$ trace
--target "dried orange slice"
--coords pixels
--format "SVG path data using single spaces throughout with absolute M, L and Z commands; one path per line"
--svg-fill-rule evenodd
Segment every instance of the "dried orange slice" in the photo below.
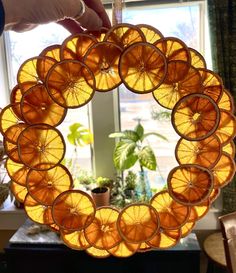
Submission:
M 189 73 L 190 68 L 190 64 L 188 62 L 179 60 L 168 61 L 167 66 L 168 66 L 167 73 L 166 77 L 164 81 L 164 84 L 172 84 L 176 83 L 176 90 L 178 87 L 177 83 L 180 85 L 182 84 L 177 82 L 184 81 L 183 80 L 187 77 L 189 77 L 188 73 Z M 197 69 L 196 71 L 193 67 L 191 72 L 190 70 L 191 74 L 193 70 L 198 77 L 199 77 L 198 84 L 200 84 L 200 73 L 198 76 Z M 191 80 L 193 84 L 194 82 L 195 84 L 193 75 L 191 75 Z
M 194 211 L 196 214 L 196 219 L 195 219 L 196 221 L 200 219 L 204 216 L 205 216 L 208 211 L 209 211 L 210 207 L 211 201 L 210 202 L 211 197 L 209 197 L 208 200 L 204 201 L 203 202 L 192 207 L 191 210 L 195 210 Z
M 139 250 L 138 248 L 138 252 L 146 252 L 151 250 L 153 248 L 145 242 L 142 242 L 140 245 Z
M 19 163 L 23 163 L 22 162 L 19 155 L 18 148 L 17 144 L 10 142 L 6 140 L 3 141 L 4 144 L 4 148 L 5 152 L 8 156 L 9 158 L 15 162 Z
M 13 105 L 9 104 L 9 105 L 3 108 L 0 113 L 0 131 L 3 136 L 7 130 L 14 125 L 16 125 L 20 123 L 21 122 L 20 117 L 18 117 L 13 109 Z
M 77 33 L 79 34 L 72 35 L 65 39 L 61 46 L 61 59 L 69 59 L 82 61 L 84 56 L 90 47 L 96 43 L 97 43 L 97 39 L 94 37 L 90 35 L 82 33 Z
M 150 202 L 153 207 L 155 208 L 158 213 L 160 220 L 160 227 L 163 229 L 177 229 L 179 228 L 186 223 L 189 217 L 190 209 L 188 206 L 185 206 L 177 202 L 172 198 L 167 190 L 166 190 L 159 192 L 153 196 Z
M 49 70 L 57 61 L 52 58 L 46 57 L 35 57 L 27 60 L 21 65 L 18 71 L 17 77 L 17 81 L 20 87 L 26 82 L 33 84 L 40 83 L 42 80 L 44 83 L 47 74 Z
M 151 205 L 145 204 L 140 203 L 138 204 L 132 204 L 124 208 L 120 213 L 117 222 L 118 229 L 121 235 L 127 242 L 134 243 L 139 243 L 144 242 L 151 239 L 158 231 L 159 227 L 159 220 L 158 215 L 156 211 Z
M 223 110 L 230 111 L 228 112 L 234 113 L 235 110 L 234 105 L 234 101 L 232 96 L 228 90 L 224 89 L 223 89 L 221 98 L 220 99 L 218 103 L 218 107 Z
M 24 93 L 23 97 L 22 97 L 20 106 L 22 115 L 25 121 L 29 124 L 45 123 L 53 126 L 57 126 L 64 120 L 66 113 L 66 109 L 55 102 L 49 95 L 46 88 L 43 84 L 37 84 Z
M 5 140 L 6 140 L 14 144 L 16 144 L 19 136 L 22 131 L 28 127 L 27 124 L 23 123 L 18 123 L 14 125 L 13 125 L 7 129 L 4 135 Z
M 28 192 L 26 187 L 23 186 L 16 183 L 17 182 L 11 181 L 11 183 L 10 187 L 11 191 L 13 194 L 16 200 L 20 202 L 21 203 L 23 203 Z
M 162 249 L 166 249 L 174 246 L 178 243 L 181 238 L 181 229 L 171 229 L 173 230 L 160 229 L 160 231 L 150 240 L 146 243 L 148 244 L 153 248 Z
M 62 193 L 55 199 L 52 210 L 53 218 L 56 224 L 61 228 L 70 231 L 81 230 L 85 228 L 91 224 L 94 218 L 95 214 L 95 205 L 92 198 L 86 193 L 79 190 L 70 190 Z
M 42 205 L 40 204 L 36 201 L 28 194 L 27 194 L 24 201 L 24 206 L 27 216 L 32 220 L 37 223 L 42 224 L 49 225 L 54 223 L 52 216 L 51 207 Z
M 188 140 L 193 141 L 202 140 L 208 137 L 213 134 L 216 130 L 219 124 L 220 116 L 220 112 L 218 107 L 216 103 L 208 96 L 201 94 L 191 94 L 179 100 L 173 109 L 172 114 L 172 124 L 175 130 L 179 135 Z
M 92 73 L 88 67 L 83 63 L 78 61 L 72 60 L 64 60 L 54 65 L 47 74 L 46 83 L 47 90 L 54 101 L 63 107 L 68 108 L 75 108 L 80 107 L 88 103 L 92 98 L 94 93 L 95 83 L 94 77 Z
M 39 55 L 39 56 L 44 57 L 49 57 L 57 61 L 58 63 L 61 59 L 60 58 L 60 54 L 61 46 L 59 45 L 53 45 L 46 47 Z
M 232 157 L 233 159 L 235 156 L 235 146 L 233 141 L 232 141 L 228 143 L 222 147 L 222 151 L 226 153 Z
M 204 167 L 208 168 L 212 168 L 218 161 L 221 155 L 221 144 L 219 138 L 215 135 L 211 135 L 211 136 L 203 140 L 197 141 L 189 141 L 185 139 L 181 138 L 178 142 L 175 149 L 175 155 L 177 160 L 179 164 L 197 164 Z
M 99 30 L 95 31 L 86 30 L 82 33 L 84 34 L 91 35 L 94 39 L 94 37 L 96 38 L 97 42 L 103 42 L 104 40 L 104 38 L 109 29 L 105 27 L 101 27 Z
M 12 105 L 19 104 L 21 100 L 22 96 L 22 92 L 20 87 L 18 84 L 12 89 L 10 97 L 10 102 Z M 16 112 L 15 114 L 20 118 L 21 117 L 21 113 Z M 30 84 L 30 86 L 29 89 L 31 86 Z
M 199 74 L 198 70 L 191 66 L 189 67 L 188 63 L 184 61 L 169 61 L 168 64 L 168 69 L 167 76 L 164 82 L 158 89 L 154 90 L 153 95 L 155 100 L 162 106 L 168 109 L 172 109 L 175 105 L 181 98 L 185 96 L 196 92 L 196 90 L 202 91 L 202 85 L 200 73 Z M 175 70 L 178 66 L 180 70 Z
M 181 228 L 181 235 L 182 233 L 181 237 L 183 238 L 187 236 L 192 230 L 194 227 L 196 223 L 195 221 L 189 221 L 185 223 Z
M 31 196 L 39 203 L 46 206 L 51 206 L 56 198 L 59 194 L 70 189 L 72 189 L 73 181 L 72 177 L 67 168 L 62 165 L 58 165 L 50 170 L 30 170 L 28 173 L 26 182 L 28 191 Z
M 213 177 L 211 172 L 206 168 L 197 165 L 189 164 L 181 165 L 171 170 L 168 176 L 167 180 L 169 192 L 173 199 L 177 200 L 176 201 L 185 205 L 193 205 L 198 204 L 205 200 L 210 194 L 213 187 Z
M 136 26 L 130 24 L 124 23 L 120 24 L 117 24 L 110 29 L 106 34 L 104 38 L 104 41 L 112 42 L 122 48 L 124 48 L 135 43 L 139 42 L 143 42 L 145 41 L 145 37 L 142 31 Z
M 220 188 L 213 188 L 211 193 L 209 197 L 209 202 L 212 203 L 219 197 L 220 193 Z
M 64 156 L 65 152 L 65 145 L 63 137 L 59 130 L 51 126 L 44 124 L 32 125 L 23 130 L 19 136 L 17 143 L 19 154 L 20 159 L 22 163 L 29 167 L 33 169 L 40 170 L 44 170 L 52 168 L 61 162 Z
M 204 94 L 209 96 L 216 102 L 218 102 L 220 99 L 222 95 L 223 89 L 223 85 L 222 80 L 217 74 L 210 70 L 206 69 L 198 69 L 201 75 L 203 84 L 203 92 Z
M 90 243 L 90 245 L 95 247 L 99 249 L 105 249 L 107 250 L 114 247 L 120 243 L 122 239 L 119 234 L 116 224 L 119 215 L 119 211 L 113 208 L 109 207 L 101 207 L 96 210 L 96 212 L 95 217 L 93 221 L 88 227 L 84 229 L 84 232 L 86 240 Z
M 102 250 L 94 247 L 90 247 L 86 249 L 86 252 L 90 255 L 97 258 L 106 258 L 110 256 L 110 253 L 106 250 Z
M 19 119 L 23 120 L 23 118 L 20 107 L 20 103 L 22 98 L 23 93 L 27 91 L 30 88 L 36 84 L 34 83 L 27 83 L 27 82 L 23 84 L 22 85 L 24 89 L 24 90 L 18 85 L 15 86 L 12 91 L 10 96 L 10 100 L 12 108 L 14 112 Z
M 13 88 L 11 92 L 10 99 L 11 104 L 15 104 L 20 103 L 21 99 L 22 99 L 22 95 L 29 89 L 35 85 L 35 83 L 29 82 L 25 82 L 21 84 L 21 86 L 18 84 Z
M 108 42 L 101 42 L 93 45 L 87 52 L 84 57 L 84 63 L 90 68 L 93 73 L 95 77 L 96 87 L 95 86 L 96 91 L 100 91 L 103 92 L 111 90 L 115 88 L 120 85 L 121 81 L 118 69 L 118 65 L 120 57 L 122 50 L 118 45 Z
M 127 242 L 123 240 L 118 244 L 118 245 L 114 247 L 107 250 L 109 253 L 116 257 L 129 257 L 136 253 L 138 251 L 140 244 L 132 244 Z
M 47 225 L 49 229 L 50 229 L 54 232 L 59 233 L 60 229 L 55 223 L 53 224 Z
M 223 152 L 222 153 L 221 157 L 218 162 L 211 170 L 213 174 L 214 178 L 214 188 L 221 188 L 227 185 L 232 179 L 235 173 L 236 167 L 235 168 L 235 163 L 232 157 L 227 154 Z
M 224 145 L 225 145 L 232 141 L 235 136 L 236 136 L 236 117 L 231 113 L 225 110 L 220 110 L 220 119 L 218 127 L 215 133 L 219 138 L 223 146 Z
M 35 85 L 35 83 L 27 82 L 23 83 L 22 82 L 21 86 L 18 84 L 12 89 L 10 97 L 10 102 L 13 107 L 13 109 L 16 115 L 21 119 L 22 117 L 20 109 L 20 104 L 22 97 L 23 94 L 29 89 Z
M 190 53 L 188 48 L 184 42 L 177 38 L 171 37 L 166 37 L 164 38 L 163 38 L 154 43 L 154 44 L 166 57 L 168 62 L 172 60 L 181 60 L 190 63 L 191 58 Z
M 196 50 L 192 48 L 188 48 L 191 56 L 191 65 L 196 68 L 202 68 L 206 69 L 207 65 L 206 66 L 206 62 L 203 56 Z
M 90 245 L 87 241 L 84 235 L 84 231 L 83 230 L 71 232 L 69 233 L 62 230 L 61 231 L 61 238 L 66 245 L 71 248 L 77 250 L 84 250 L 91 246 Z
M 163 34 L 157 29 L 152 26 L 145 24 L 137 24 L 139 25 L 135 25 L 140 29 L 141 29 L 141 30 L 145 37 L 146 41 L 147 42 L 152 44 L 158 41 L 159 39 L 164 38 Z
M 30 169 L 24 165 L 25 164 L 15 162 L 9 158 L 8 158 L 6 162 L 6 168 L 9 176 L 14 182 L 23 186 L 26 187 L 26 178 L 28 173 Z
M 122 54 L 120 58 L 119 69 L 120 76 L 123 82 L 127 88 L 133 92 L 142 94 L 151 92 L 158 88 L 163 82 L 166 76 L 167 69 L 166 60 L 164 56 L 159 49 L 154 46 L 150 44 L 139 42 L 141 43 L 136 43 L 128 47 Z

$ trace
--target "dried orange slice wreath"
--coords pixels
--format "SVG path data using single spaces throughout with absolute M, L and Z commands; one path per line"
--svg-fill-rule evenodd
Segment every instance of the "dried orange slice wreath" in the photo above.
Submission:
M 22 64 L 17 75 L 17 84 L 12 91 L 10 103 L 0 113 L 0 131 L 4 138 L 4 145 L 9 157 L 6 163 L 6 168 L 12 181 L 11 189 L 17 200 L 24 202 L 26 213 L 35 222 L 47 225 L 53 230 L 60 233 L 62 239 L 67 246 L 77 250 L 84 250 L 90 255 L 103 258 L 112 255 L 118 257 L 129 257 L 135 253 L 158 249 L 169 248 L 175 245 L 191 231 L 197 221 L 207 213 L 211 204 L 218 196 L 222 187 L 226 186 L 232 179 L 235 172 L 235 165 L 234 161 L 235 151 L 233 140 L 236 134 L 236 121 L 233 100 L 229 92 L 224 88 L 221 78 L 212 71 L 208 70 L 203 56 L 194 49 L 187 47 L 184 42 L 176 38 L 163 36 L 159 30 L 147 25 L 117 24 L 98 38 L 94 35 L 87 33 L 71 35 L 60 45 L 53 45 L 42 51 L 38 57 L 31 58 Z M 122 209 L 110 207 L 96 208 L 92 197 L 85 192 L 73 189 L 73 179 L 67 168 L 60 164 L 65 154 L 64 138 L 56 127 L 65 119 L 68 108 L 78 108 L 88 103 L 96 92 L 109 92 L 123 83 L 132 92 L 140 94 L 152 93 L 157 103 L 168 109 L 172 109 L 172 125 L 180 137 L 175 150 L 175 155 L 179 165 L 170 171 L 166 190 L 159 192 L 148 202 L 131 204 Z

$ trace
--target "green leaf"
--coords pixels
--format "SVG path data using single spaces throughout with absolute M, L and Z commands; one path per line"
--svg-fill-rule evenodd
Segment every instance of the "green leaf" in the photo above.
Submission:
M 117 132 L 109 134 L 109 137 L 112 138 L 120 138 L 125 136 L 126 135 L 122 132 Z
M 135 131 L 131 130 L 127 130 L 123 131 L 123 132 L 125 136 L 121 138 L 123 139 L 130 140 L 136 142 L 139 140 L 139 136 L 138 135 Z
M 122 140 L 130 140 L 136 142 L 139 140 L 140 140 L 138 135 L 135 131 L 131 130 L 123 130 L 125 131 L 113 133 L 109 135 L 109 137 L 114 138 L 120 138 Z
M 68 134 L 67 137 L 68 141 L 73 145 L 75 146 L 76 144 L 75 136 L 72 134 Z
M 144 147 L 143 147 L 141 151 L 140 151 L 138 155 L 140 163 L 143 166 L 150 170 L 156 170 L 157 164 L 155 155 L 153 151 L 150 146 L 146 146 Z
M 89 130 L 79 123 L 74 123 L 69 127 L 70 131 L 70 132 L 67 136 L 68 141 L 73 145 L 76 146 L 84 146 L 92 143 L 93 141 L 93 135 Z
M 148 133 L 144 134 L 144 137 L 142 138 L 145 138 L 151 135 L 157 136 L 158 137 L 166 141 L 168 141 L 168 139 L 164 136 L 161 134 L 153 132 Z
M 119 170 L 123 170 L 128 169 L 134 165 L 138 159 L 138 157 L 135 152 L 136 144 L 133 142 L 132 141 L 128 142 L 120 141 L 116 146 L 114 151 L 113 158 L 114 163 L 115 167 Z
M 79 123 L 75 123 L 69 126 L 70 133 L 71 131 L 72 133 L 77 131 L 79 128 L 83 127 L 83 125 Z
M 135 128 L 135 131 L 139 137 L 140 141 L 142 139 L 144 134 L 144 128 L 143 127 L 139 122 Z

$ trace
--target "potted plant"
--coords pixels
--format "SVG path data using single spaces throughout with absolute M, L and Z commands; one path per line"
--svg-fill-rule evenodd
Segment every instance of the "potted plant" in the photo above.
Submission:
M 105 177 L 99 177 L 96 179 L 97 183 L 97 187 L 93 188 L 91 191 L 92 196 L 96 205 L 96 207 L 107 206 L 110 204 L 110 194 L 112 186 L 113 180 Z
M 143 127 L 139 120 L 138 123 L 134 129 L 135 130 L 125 130 L 120 132 L 116 132 L 109 135 L 109 137 L 114 138 L 119 138 L 114 149 L 113 157 L 113 161 L 115 166 L 117 170 L 122 171 L 129 169 L 138 163 L 140 168 L 137 186 L 136 187 L 136 192 L 138 196 L 139 200 L 146 201 L 152 196 L 151 191 L 146 169 L 154 171 L 157 169 L 157 164 L 155 155 L 153 150 L 151 146 L 146 141 L 149 136 L 153 135 L 163 140 L 167 141 L 166 137 L 156 132 L 145 133 Z

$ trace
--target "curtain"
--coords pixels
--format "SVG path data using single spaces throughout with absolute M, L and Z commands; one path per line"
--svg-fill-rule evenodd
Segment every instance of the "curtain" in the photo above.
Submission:
M 236 99 L 236 0 L 208 0 L 208 9 L 210 30 L 210 34 L 212 49 L 212 54 L 214 71 L 222 77 L 225 87 L 231 91 L 234 96 L 235 101 Z
M 216 73 L 220 75 L 223 81 L 225 88 L 229 90 L 233 96 L 236 105 L 236 0 L 208 0 L 208 9 L 209 23 L 211 44 L 213 64 L 213 69 Z M 223 209 L 224 213 L 236 211 L 236 176 L 234 176 L 233 181 L 224 188 L 223 189 Z

